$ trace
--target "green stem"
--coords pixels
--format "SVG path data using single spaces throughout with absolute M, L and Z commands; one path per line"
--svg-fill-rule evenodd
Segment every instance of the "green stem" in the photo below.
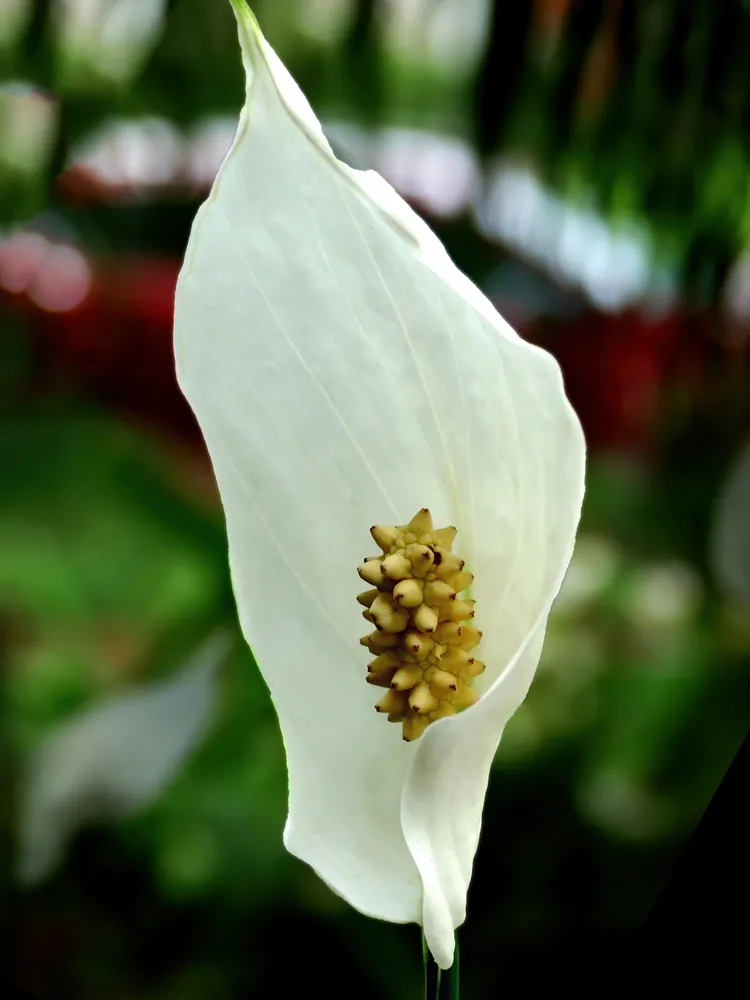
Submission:
M 453 965 L 447 970 L 441 970 L 433 959 L 426 942 L 424 935 L 422 935 L 422 948 L 425 977 L 425 1000 L 460 1000 L 459 973 L 459 960 L 458 937 L 455 938 L 455 953 Z
M 424 969 L 425 985 L 424 1000 L 439 1000 L 439 994 L 441 979 L 441 970 L 435 962 L 430 952 L 423 933 L 422 938 L 422 949 Z
M 457 933 L 455 941 L 454 961 L 450 969 L 442 971 L 438 995 L 438 1000 L 460 1000 L 459 946 Z

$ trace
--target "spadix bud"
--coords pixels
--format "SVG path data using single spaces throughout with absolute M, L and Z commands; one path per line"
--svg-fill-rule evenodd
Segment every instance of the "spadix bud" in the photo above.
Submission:
M 382 570 L 383 574 L 393 580 L 403 580 L 410 577 L 412 569 L 411 563 L 407 557 L 401 553 L 395 553 L 385 557 L 382 562 Z
M 382 560 L 378 558 L 366 560 L 358 569 L 358 573 L 361 579 L 377 588 L 383 581 Z
M 397 528 L 377 525 L 370 528 L 370 533 L 373 539 L 383 552 L 387 554 L 399 536 L 399 532 Z
M 400 581 L 395 587 L 393 591 L 393 599 L 400 605 L 405 608 L 414 608 L 419 606 L 423 600 L 423 589 L 422 585 L 419 581 L 412 579 L 406 579 Z

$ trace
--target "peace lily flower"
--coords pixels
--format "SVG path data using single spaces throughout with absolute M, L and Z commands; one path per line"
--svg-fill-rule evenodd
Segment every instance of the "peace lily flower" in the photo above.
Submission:
M 455 268 L 439 241 L 382 178 L 337 162 L 308 103 L 241 0 L 233 0 L 247 78 L 246 100 L 232 147 L 195 221 L 178 284 L 175 311 L 175 351 L 179 382 L 201 426 L 214 468 L 226 517 L 231 571 L 241 625 L 270 690 L 283 733 L 289 773 L 289 810 L 284 837 L 289 851 L 312 866 L 330 887 L 362 912 L 391 922 L 421 922 L 429 949 L 443 970 L 453 963 L 454 930 L 462 923 L 489 773 L 504 727 L 526 696 L 539 659 L 548 615 L 571 556 L 583 496 L 585 452 L 580 425 L 565 396 L 559 368 L 551 356 L 518 338 L 473 284 Z M 390 691 L 376 713 L 366 677 Z M 363 603 L 375 660 L 361 645 Z M 373 590 L 357 603 L 357 569 Z

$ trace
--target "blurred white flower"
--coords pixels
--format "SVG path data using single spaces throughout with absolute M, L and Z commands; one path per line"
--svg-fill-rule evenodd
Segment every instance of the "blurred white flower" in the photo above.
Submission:
M 164 118 L 146 117 L 139 119 L 110 120 L 88 137 L 76 149 L 70 166 L 82 168 L 92 173 L 100 183 L 114 188 L 145 189 L 174 184 L 178 178 L 185 159 L 185 140 L 177 128 Z
M 632 579 L 626 610 L 632 621 L 638 626 L 665 629 L 676 628 L 689 622 L 698 609 L 703 593 L 702 581 L 696 572 L 686 564 L 676 561 L 640 568 Z
M 427 132 L 393 128 L 384 130 L 377 136 L 372 165 L 403 197 L 417 201 L 434 216 L 448 218 L 461 214 L 471 204 L 479 184 L 479 167 L 470 147 L 460 139 Z
M 384 6 L 384 34 L 386 42 L 393 51 L 414 61 L 422 62 L 429 61 L 439 66 L 443 72 L 464 75 L 469 73 L 480 57 L 488 34 L 491 9 L 490 0 L 400 0 Z
M 120 85 L 127 83 L 136 75 L 155 44 L 163 22 L 166 0 L 54 0 L 53 14 L 56 27 L 56 43 L 64 71 L 66 83 L 77 82 L 80 72 L 89 87 L 91 73 Z
M 48 877 L 59 863 L 68 842 L 77 830 L 95 821 L 120 818 L 150 804 L 172 780 L 185 759 L 203 737 L 212 718 L 218 691 L 219 670 L 229 648 L 229 638 L 220 632 L 203 644 L 188 666 L 162 681 L 151 683 L 99 703 L 68 720 L 50 733 L 30 756 L 21 775 L 18 828 L 19 879 L 30 885 Z
M 492 169 L 485 191 L 475 200 L 474 213 L 480 231 L 512 248 L 524 259 L 535 262 L 556 280 L 579 290 L 600 310 L 615 311 L 644 302 L 665 309 L 674 298 L 674 274 L 668 269 L 656 268 L 651 238 L 644 224 L 630 223 L 611 224 L 590 208 L 561 198 L 545 187 L 532 169 L 524 164 L 502 160 Z
M 741 449 L 731 467 L 717 499 L 710 541 L 710 555 L 713 571 L 719 583 L 732 598 L 743 604 L 750 603 L 750 510 L 750 440 Z
M 559 367 L 547 353 L 519 339 L 472 283 L 454 267 L 439 241 L 379 175 L 350 169 L 335 158 L 311 109 L 241 0 L 233 0 L 247 75 L 247 95 L 235 142 L 193 227 L 175 298 L 175 344 L 178 378 L 205 436 L 224 506 L 233 582 L 243 631 L 270 688 L 284 738 L 290 784 L 285 844 L 342 896 L 367 915 L 398 922 L 420 921 L 435 960 L 445 969 L 453 962 L 454 929 L 463 922 L 490 767 L 504 727 L 526 696 L 539 659 L 549 610 L 570 559 L 583 497 L 585 452 L 581 427 L 565 396 Z M 443 531 L 433 532 L 425 510 L 406 530 L 372 529 L 382 555 L 359 568 L 364 579 L 381 591 L 368 609 L 371 649 L 391 648 L 403 671 L 381 655 L 372 663 L 371 677 L 385 677 L 392 721 L 414 721 L 450 702 L 450 672 L 481 668 L 460 643 L 481 641 L 486 670 L 476 681 L 476 702 L 466 711 L 432 721 L 412 743 L 373 711 L 372 689 L 365 684 L 361 620 L 355 603 L 356 576 L 371 525 L 402 525 L 424 507 Z M 459 624 L 472 610 L 430 571 L 470 587 L 482 633 Z M 421 655 L 445 665 L 428 672 Z

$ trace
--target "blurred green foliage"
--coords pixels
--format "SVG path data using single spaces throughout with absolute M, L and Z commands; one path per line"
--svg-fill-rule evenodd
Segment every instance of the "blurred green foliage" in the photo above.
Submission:
M 544 0 L 515 5 L 467 3 L 466 19 L 478 18 L 486 5 L 490 14 L 483 39 L 465 51 L 435 55 L 426 44 L 431 13 L 446 3 L 434 0 L 422 5 L 423 34 L 411 30 L 408 44 L 393 45 L 391 23 L 398 20 L 380 0 L 305 4 L 295 0 L 260 0 L 254 5 L 267 33 L 319 113 L 374 125 L 387 123 L 437 128 L 472 138 L 485 158 L 501 151 L 529 156 L 547 179 L 573 198 L 588 199 L 613 218 L 646 221 L 664 260 L 680 268 L 684 289 L 699 300 L 716 294 L 733 258 L 750 238 L 750 190 L 746 181 L 750 151 L 745 137 L 750 109 L 744 58 L 750 36 L 750 13 L 742 0 L 636 0 L 627 4 L 617 0 Z M 235 33 L 229 5 L 221 0 L 172 0 L 164 26 L 157 24 L 119 75 L 109 71 L 105 52 L 96 63 L 95 42 L 63 45 L 50 0 L 6 0 L 17 13 L 0 36 L 0 72 L 8 79 L 30 81 L 56 95 L 58 115 L 47 178 L 53 177 L 69 152 L 100 122 L 113 115 L 159 114 L 183 127 L 212 112 L 236 112 L 242 95 L 242 73 L 235 52 Z M 32 210 L 7 199 L 1 210 L 16 219 Z M 107 21 L 107 2 L 92 5 L 103 24 Z M 44 204 L 45 194 L 39 189 L 35 205 Z M 414 2 L 394 5 L 418 10 Z

